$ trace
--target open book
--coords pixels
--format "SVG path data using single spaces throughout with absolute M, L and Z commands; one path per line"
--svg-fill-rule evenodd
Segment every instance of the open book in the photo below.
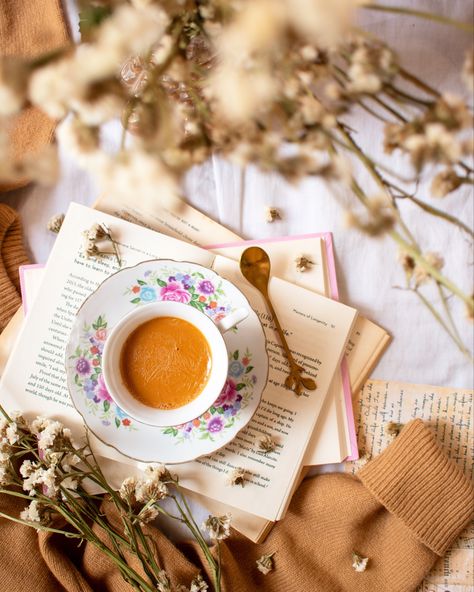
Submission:
M 193 246 L 84 207 L 72 204 L 50 257 L 40 289 L 2 378 L 0 396 L 6 406 L 37 414 L 55 415 L 80 433 L 82 423 L 71 405 L 65 385 L 63 363 L 64 348 L 75 313 L 84 299 L 104 279 L 117 270 L 115 259 L 88 260 L 81 254 L 82 232 L 97 222 L 105 222 L 110 228 L 118 242 L 125 267 L 150 258 L 169 258 L 192 261 L 211 268 L 236 284 L 245 294 L 256 311 L 267 317 L 261 295 L 241 278 L 236 262 Z M 275 359 L 263 398 L 267 406 L 284 407 L 293 420 L 285 434 L 281 434 L 281 445 L 276 463 L 265 463 L 264 468 L 250 453 L 236 453 L 235 448 L 227 447 L 220 451 L 218 460 L 211 457 L 180 465 L 176 469 L 184 487 L 270 520 L 280 519 L 284 514 L 303 462 L 305 453 L 334 375 L 338 368 L 357 315 L 354 309 L 295 286 L 277 278 L 272 278 L 269 289 L 276 310 L 284 327 L 288 329 L 290 346 L 300 360 L 310 357 L 318 359 L 316 378 L 319 390 L 297 399 L 283 387 L 286 364 L 270 318 L 263 319 L 267 340 L 274 344 Z M 252 477 L 247 487 L 240 489 L 227 486 L 227 473 L 236 466 L 246 469 Z M 98 443 L 95 448 L 101 455 L 123 461 L 123 457 L 108 447 Z M 266 428 L 272 433 L 273 426 L 270 420 Z M 251 432 L 252 422 L 245 429 Z

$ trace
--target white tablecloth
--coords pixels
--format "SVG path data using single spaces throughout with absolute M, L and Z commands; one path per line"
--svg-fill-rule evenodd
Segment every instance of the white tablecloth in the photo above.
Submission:
M 318 180 L 310 179 L 291 187 L 275 174 L 263 174 L 250 165 L 246 170 L 242 192 L 240 169 L 215 157 L 203 166 L 191 171 L 185 183 L 185 194 L 191 203 L 244 237 L 253 238 L 326 231 L 334 232 L 341 299 L 383 326 L 393 335 L 393 341 L 372 376 L 383 379 L 472 388 L 472 368 L 414 295 L 395 288 L 404 284 L 404 274 L 397 262 L 397 249 L 390 239 L 372 239 L 355 231 L 344 229 L 342 209 L 328 188 Z M 468 34 L 422 20 L 379 13 L 363 17 L 371 30 L 396 47 L 406 68 L 421 73 L 432 84 L 442 89 L 464 93 L 459 76 L 464 53 L 471 41 Z M 45 229 L 51 215 L 64 211 L 71 200 L 90 205 L 98 194 L 93 182 L 67 155 L 62 154 L 62 174 L 59 183 L 52 189 L 30 187 L 5 195 L 0 198 L 20 210 L 26 231 L 26 241 L 34 262 L 45 262 L 55 237 Z M 412 204 L 402 204 L 406 220 L 424 249 L 441 253 L 446 261 L 445 272 L 467 291 L 471 291 L 473 263 L 472 245 L 464 234 L 440 220 L 424 216 Z M 360 130 L 356 139 L 379 160 L 384 160 L 380 128 L 361 114 L 354 114 L 351 122 Z M 441 12 L 452 17 L 472 20 L 472 4 L 463 0 L 418 1 L 404 4 Z M 451 211 L 469 224 L 473 218 L 473 197 L 471 187 L 434 204 L 440 208 L 449 203 Z M 464 341 L 473 343 L 473 326 L 466 320 L 461 305 L 453 307 Z M 269 225 L 264 221 L 264 207 L 268 204 L 279 207 L 284 219 Z M 391 163 L 403 176 L 411 174 L 406 160 L 392 156 Z M 112 145 L 118 140 L 120 125 L 108 125 L 106 136 Z M 73 31 L 77 29 L 77 18 L 73 0 L 67 0 L 67 8 Z M 422 186 L 420 196 L 427 201 L 431 199 Z M 362 173 L 361 181 L 368 186 L 369 178 Z M 348 200 L 348 195 L 339 194 L 339 200 Z

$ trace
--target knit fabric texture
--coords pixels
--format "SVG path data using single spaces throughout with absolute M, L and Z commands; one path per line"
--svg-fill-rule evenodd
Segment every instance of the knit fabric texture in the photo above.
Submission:
M 69 42 L 69 36 L 61 5 L 60 0 L 0 0 L 0 57 L 11 56 L 26 58 L 33 58 L 55 49 L 67 46 Z M 37 108 L 29 107 L 13 118 L 8 130 L 11 156 L 14 160 L 21 160 L 26 156 L 37 153 L 45 146 L 51 142 L 56 124 Z M 29 179 L 22 179 L 0 184 L 0 191 L 7 191 L 25 185 Z
M 21 305 L 20 284 L 18 269 L 20 265 L 28 264 L 29 261 L 23 245 L 23 238 L 20 220 L 17 213 L 11 208 L 5 204 L 0 204 L 0 333 Z
M 387 450 L 361 470 L 358 478 L 343 474 L 326 474 L 305 480 L 296 493 L 285 518 L 276 525 L 264 543 L 257 546 L 235 532 L 221 544 L 224 592 L 302 592 L 408 592 L 414 590 L 438 558 L 468 523 L 472 512 L 473 487 L 456 466 L 443 453 L 429 429 L 418 419 L 406 426 Z M 32 592 L 130 592 L 131 588 L 106 556 L 88 543 L 80 545 L 59 535 L 36 531 L 0 518 L 0 590 L 14 592 L 28 590 Z M 175 546 L 155 527 L 145 527 L 155 546 L 159 564 L 168 572 L 174 585 L 179 583 L 187 585 L 199 571 L 208 579 L 210 575 L 200 549 L 191 541 Z M 275 569 L 266 576 L 257 571 L 255 562 L 263 553 L 274 553 Z M 0 512 L 19 514 L 23 501 L 3 495 L 0 499 Z M 352 552 L 369 558 L 367 569 L 359 574 L 352 567 Z M 117 529 L 121 529 L 120 519 L 112 505 L 104 501 L 102 509 Z M 139 570 L 136 559 L 128 557 L 130 563 Z

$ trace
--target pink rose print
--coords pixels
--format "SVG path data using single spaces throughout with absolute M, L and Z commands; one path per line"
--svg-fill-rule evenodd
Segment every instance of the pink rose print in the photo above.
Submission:
M 228 378 L 221 393 L 217 399 L 214 404 L 215 407 L 220 407 L 224 405 L 231 405 L 236 400 L 237 396 L 236 384 L 232 379 Z
M 183 288 L 182 284 L 178 282 L 169 282 L 166 286 L 162 287 L 160 291 L 161 299 L 164 301 L 170 301 L 183 303 L 187 304 L 191 299 L 191 295 L 185 290 Z
M 100 375 L 98 379 L 98 383 L 95 390 L 96 396 L 100 399 L 105 400 L 112 401 L 112 397 L 109 394 L 102 375 Z
M 102 329 L 98 329 L 95 334 L 96 339 L 97 339 L 100 341 L 105 341 L 107 336 L 107 330 L 103 328 Z

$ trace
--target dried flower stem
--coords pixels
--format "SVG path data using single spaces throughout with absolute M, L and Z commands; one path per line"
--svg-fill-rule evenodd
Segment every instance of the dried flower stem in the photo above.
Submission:
M 474 28 L 471 24 L 434 13 L 412 9 L 404 7 L 368 3 L 361 6 L 363 9 L 374 10 L 383 12 L 387 12 L 412 16 L 428 20 L 455 27 L 469 33 L 474 32 Z

